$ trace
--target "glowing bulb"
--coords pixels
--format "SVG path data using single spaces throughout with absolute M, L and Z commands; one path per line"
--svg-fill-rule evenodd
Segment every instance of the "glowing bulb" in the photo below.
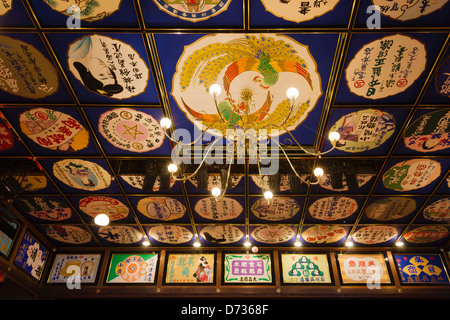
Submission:
M 200 242 L 197 241 L 193 243 L 193 246 L 196 247 L 200 247 L 201 246 Z
M 94 220 L 95 224 L 96 224 L 100 226 L 105 226 L 109 224 L 109 217 L 105 214 L 98 214 L 95 218 Z
M 221 92 L 221 87 L 217 84 L 212 84 L 209 89 L 210 94 L 214 95 L 215 96 L 219 95 Z
M 290 87 L 292 88 L 289 88 L 286 92 L 287 97 L 290 99 L 296 99 L 298 97 L 299 93 L 299 91 L 294 87 Z
M 171 120 L 168 118 L 163 118 L 162 120 L 161 118 L 160 124 L 163 129 L 166 130 L 170 128 L 172 124 Z
M 345 245 L 348 247 L 349 247 L 353 246 L 353 242 L 351 241 L 346 241 Z
M 212 189 L 212 195 L 215 197 L 219 197 L 221 193 L 221 192 L 220 188 L 216 187 Z
M 249 240 L 248 242 L 248 238 L 247 241 L 244 242 L 244 246 L 246 247 L 250 247 L 251 246 L 251 242 Z
M 297 240 L 294 244 L 296 247 L 299 247 L 303 244 L 301 242 Z
M 173 173 L 172 174 L 176 172 L 178 168 L 177 165 L 176 165 L 172 163 L 172 164 L 169 165 L 168 168 L 169 173 Z
M 323 169 L 319 168 L 316 168 L 314 171 L 314 175 L 319 178 L 322 176 L 323 176 L 324 172 Z
M 267 200 L 271 200 L 273 197 L 273 193 L 271 191 L 268 191 L 264 192 L 264 198 Z
M 328 137 L 331 142 L 335 142 L 339 140 L 340 138 L 340 134 L 337 132 L 331 132 Z
M 399 247 L 404 246 L 404 242 L 400 241 L 398 241 L 397 243 L 396 241 L 396 246 L 398 246 Z
M 144 240 L 142 243 L 143 246 L 150 246 L 150 242 L 148 240 Z

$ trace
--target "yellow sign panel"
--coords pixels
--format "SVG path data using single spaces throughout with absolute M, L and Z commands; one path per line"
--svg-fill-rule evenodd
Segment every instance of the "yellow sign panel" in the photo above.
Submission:
M 173 284 L 200 283 L 213 283 L 214 275 L 214 254 L 169 254 L 166 270 L 165 282 Z

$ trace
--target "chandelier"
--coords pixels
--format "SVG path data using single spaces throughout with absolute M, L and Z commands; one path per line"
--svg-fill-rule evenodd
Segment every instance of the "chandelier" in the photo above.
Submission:
M 189 148 L 201 141 L 207 132 L 217 137 L 226 138 L 227 144 L 226 149 L 227 177 L 222 189 L 214 186 L 211 191 L 214 198 L 219 201 L 224 197 L 230 179 L 231 167 L 235 158 L 240 159 L 246 156 L 257 163 L 260 186 L 264 197 L 269 205 L 274 195 L 271 190 L 263 185 L 263 175 L 270 175 L 261 171 L 261 163 L 267 155 L 267 146 L 270 145 L 281 150 L 294 174 L 304 183 L 308 185 L 317 185 L 324 173 L 323 168 L 317 167 L 313 170 L 315 181 L 306 180 L 298 173 L 283 146 L 278 140 L 276 135 L 289 134 L 297 147 L 307 154 L 318 158 L 332 151 L 340 137 L 339 132 L 332 132 L 328 135 L 332 148 L 324 152 L 313 152 L 306 149 L 298 142 L 286 126 L 293 112 L 300 107 L 300 103 L 296 104 L 296 100 L 300 92 L 293 86 L 286 91 L 286 106 L 288 110 L 287 116 L 277 121 L 262 125 L 258 120 L 264 119 L 268 113 L 273 99 L 270 93 L 268 93 L 264 104 L 258 108 L 253 99 L 253 93 L 251 89 L 242 89 L 238 100 L 233 99 L 229 91 L 226 91 L 227 98 L 218 103 L 217 96 L 221 94 L 221 87 L 217 84 L 212 84 L 208 91 L 212 96 L 217 114 L 211 115 L 197 112 L 184 105 L 201 123 L 202 133 L 193 141 L 185 143 L 176 138 L 175 130 L 173 138 L 167 131 L 172 127 L 172 121 L 168 118 L 161 118 L 160 125 L 164 130 L 166 137 L 172 141 L 179 150 Z M 202 146 L 204 152 L 201 161 L 193 173 L 176 175 L 179 171 L 176 163 L 168 164 L 168 170 L 173 180 L 184 182 L 197 175 L 209 156 L 212 149 L 220 139 L 216 139 Z M 172 161 L 175 158 L 172 152 Z

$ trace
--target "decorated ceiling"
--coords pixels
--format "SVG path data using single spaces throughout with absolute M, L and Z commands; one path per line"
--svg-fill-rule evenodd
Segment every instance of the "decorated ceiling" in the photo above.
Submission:
M 23 221 L 55 247 L 141 247 L 146 239 L 152 247 L 191 247 L 197 239 L 203 247 L 242 247 L 247 236 L 252 245 L 264 247 L 292 247 L 297 240 L 305 247 L 342 247 L 350 238 L 356 247 L 394 247 L 399 240 L 407 247 L 443 247 L 449 244 L 450 212 L 450 72 L 449 25 L 450 5 L 447 1 L 332 0 L 324 1 L 270 0 L 64 0 L 3 0 L 0 4 L 0 160 L 3 220 Z M 228 108 L 239 108 L 238 100 L 244 89 L 251 93 L 255 129 L 265 129 L 286 150 L 290 164 L 281 150 L 271 154 L 270 165 L 276 165 L 273 175 L 259 178 L 257 164 L 248 159 L 232 166 L 230 185 L 220 202 L 211 197 L 211 188 L 222 185 L 225 153 L 216 148 L 206 181 L 197 176 L 183 183 L 170 178 L 165 168 L 171 163 L 174 144 L 165 134 L 159 120 L 167 116 L 173 123 L 167 135 L 193 139 L 207 126 L 216 130 L 202 139 L 204 145 L 216 138 L 218 113 L 208 87 L 217 83 L 223 90 L 217 97 L 223 114 Z M 296 141 L 310 151 L 326 151 L 332 147 L 327 137 L 332 130 L 341 134 L 335 150 L 318 158 L 297 148 Z M 319 165 L 325 172 L 317 185 L 307 185 L 292 175 L 291 163 L 306 180 L 315 181 L 312 170 Z M 179 171 L 193 173 L 202 158 L 187 156 Z M 296 87 L 300 93 L 292 109 L 286 108 L 286 88 Z M 95 225 L 94 216 L 105 212 L 111 220 L 108 226 Z M 262 187 L 270 186 L 275 196 L 269 205 L 262 196 Z M 285 124 L 290 133 L 278 132 L 273 124 L 289 117 Z

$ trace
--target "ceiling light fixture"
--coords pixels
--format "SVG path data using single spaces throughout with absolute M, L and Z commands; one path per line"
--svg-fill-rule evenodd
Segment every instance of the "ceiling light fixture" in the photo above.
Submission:
M 394 244 L 398 247 L 400 247 L 404 246 L 404 242 L 400 241 L 398 241 Z
M 354 246 L 353 245 L 353 242 L 351 240 L 347 240 L 345 243 L 345 246 L 350 247 Z
M 185 143 L 171 137 L 167 132 L 172 126 L 172 121 L 168 118 L 164 118 L 159 122 L 167 137 L 175 144 L 175 148 L 185 148 L 194 146 L 202 139 L 206 132 L 226 139 L 226 161 L 229 170 L 222 170 L 227 174 L 224 182 L 222 177 L 222 188 L 216 187 L 212 189 L 212 194 L 218 202 L 225 196 L 231 172 L 231 167 L 235 158 L 240 159 L 246 155 L 258 164 L 258 170 L 264 197 L 269 203 L 277 190 L 268 190 L 262 186 L 262 175 L 270 176 L 277 173 L 262 173 L 260 164 L 262 160 L 267 158 L 267 152 L 269 144 L 273 148 L 279 148 L 283 153 L 297 179 L 309 185 L 318 184 L 324 173 L 323 169 L 317 167 L 313 171 L 316 180 L 302 178 L 293 165 L 281 143 L 279 143 L 277 137 L 287 133 L 295 143 L 292 147 L 298 147 L 305 153 L 319 158 L 334 149 L 340 137 L 339 132 L 330 132 L 329 137 L 332 148 L 324 152 L 312 152 L 302 147 L 291 133 L 287 126 L 295 122 L 291 117 L 295 115 L 295 111 L 302 107 L 302 103 L 295 103 L 300 94 L 298 88 L 290 87 L 286 92 L 287 99 L 283 100 L 287 115 L 277 120 L 264 123 L 271 107 L 273 97 L 269 92 L 262 107 L 258 108 L 254 98 L 254 92 L 250 89 L 245 89 L 241 91 L 239 100 L 233 99 L 230 92 L 226 91 L 227 97 L 218 103 L 217 97 L 222 93 L 222 88 L 217 84 L 212 84 L 208 91 L 213 97 L 217 114 L 208 114 L 192 111 L 201 124 L 202 132 L 194 141 Z M 201 167 L 210 156 L 211 149 L 222 139 L 216 138 L 201 147 L 204 147 L 201 161 L 195 171 L 191 174 L 183 174 L 178 166 L 174 162 L 169 165 L 168 170 L 174 180 L 183 182 L 197 175 Z M 277 153 L 276 161 L 280 161 Z M 171 158 L 174 159 L 174 151 Z
M 150 242 L 147 237 L 144 237 L 144 241 L 142 243 L 143 246 L 150 246 L 151 243 Z
M 100 226 L 107 226 L 109 223 L 109 219 L 108 215 L 107 215 L 103 213 L 96 215 L 96 217 L 94 219 L 95 224 L 99 225 Z
M 201 246 L 201 244 L 199 240 L 199 237 L 197 233 L 195 233 L 195 243 L 194 241 L 193 246 L 197 248 Z

